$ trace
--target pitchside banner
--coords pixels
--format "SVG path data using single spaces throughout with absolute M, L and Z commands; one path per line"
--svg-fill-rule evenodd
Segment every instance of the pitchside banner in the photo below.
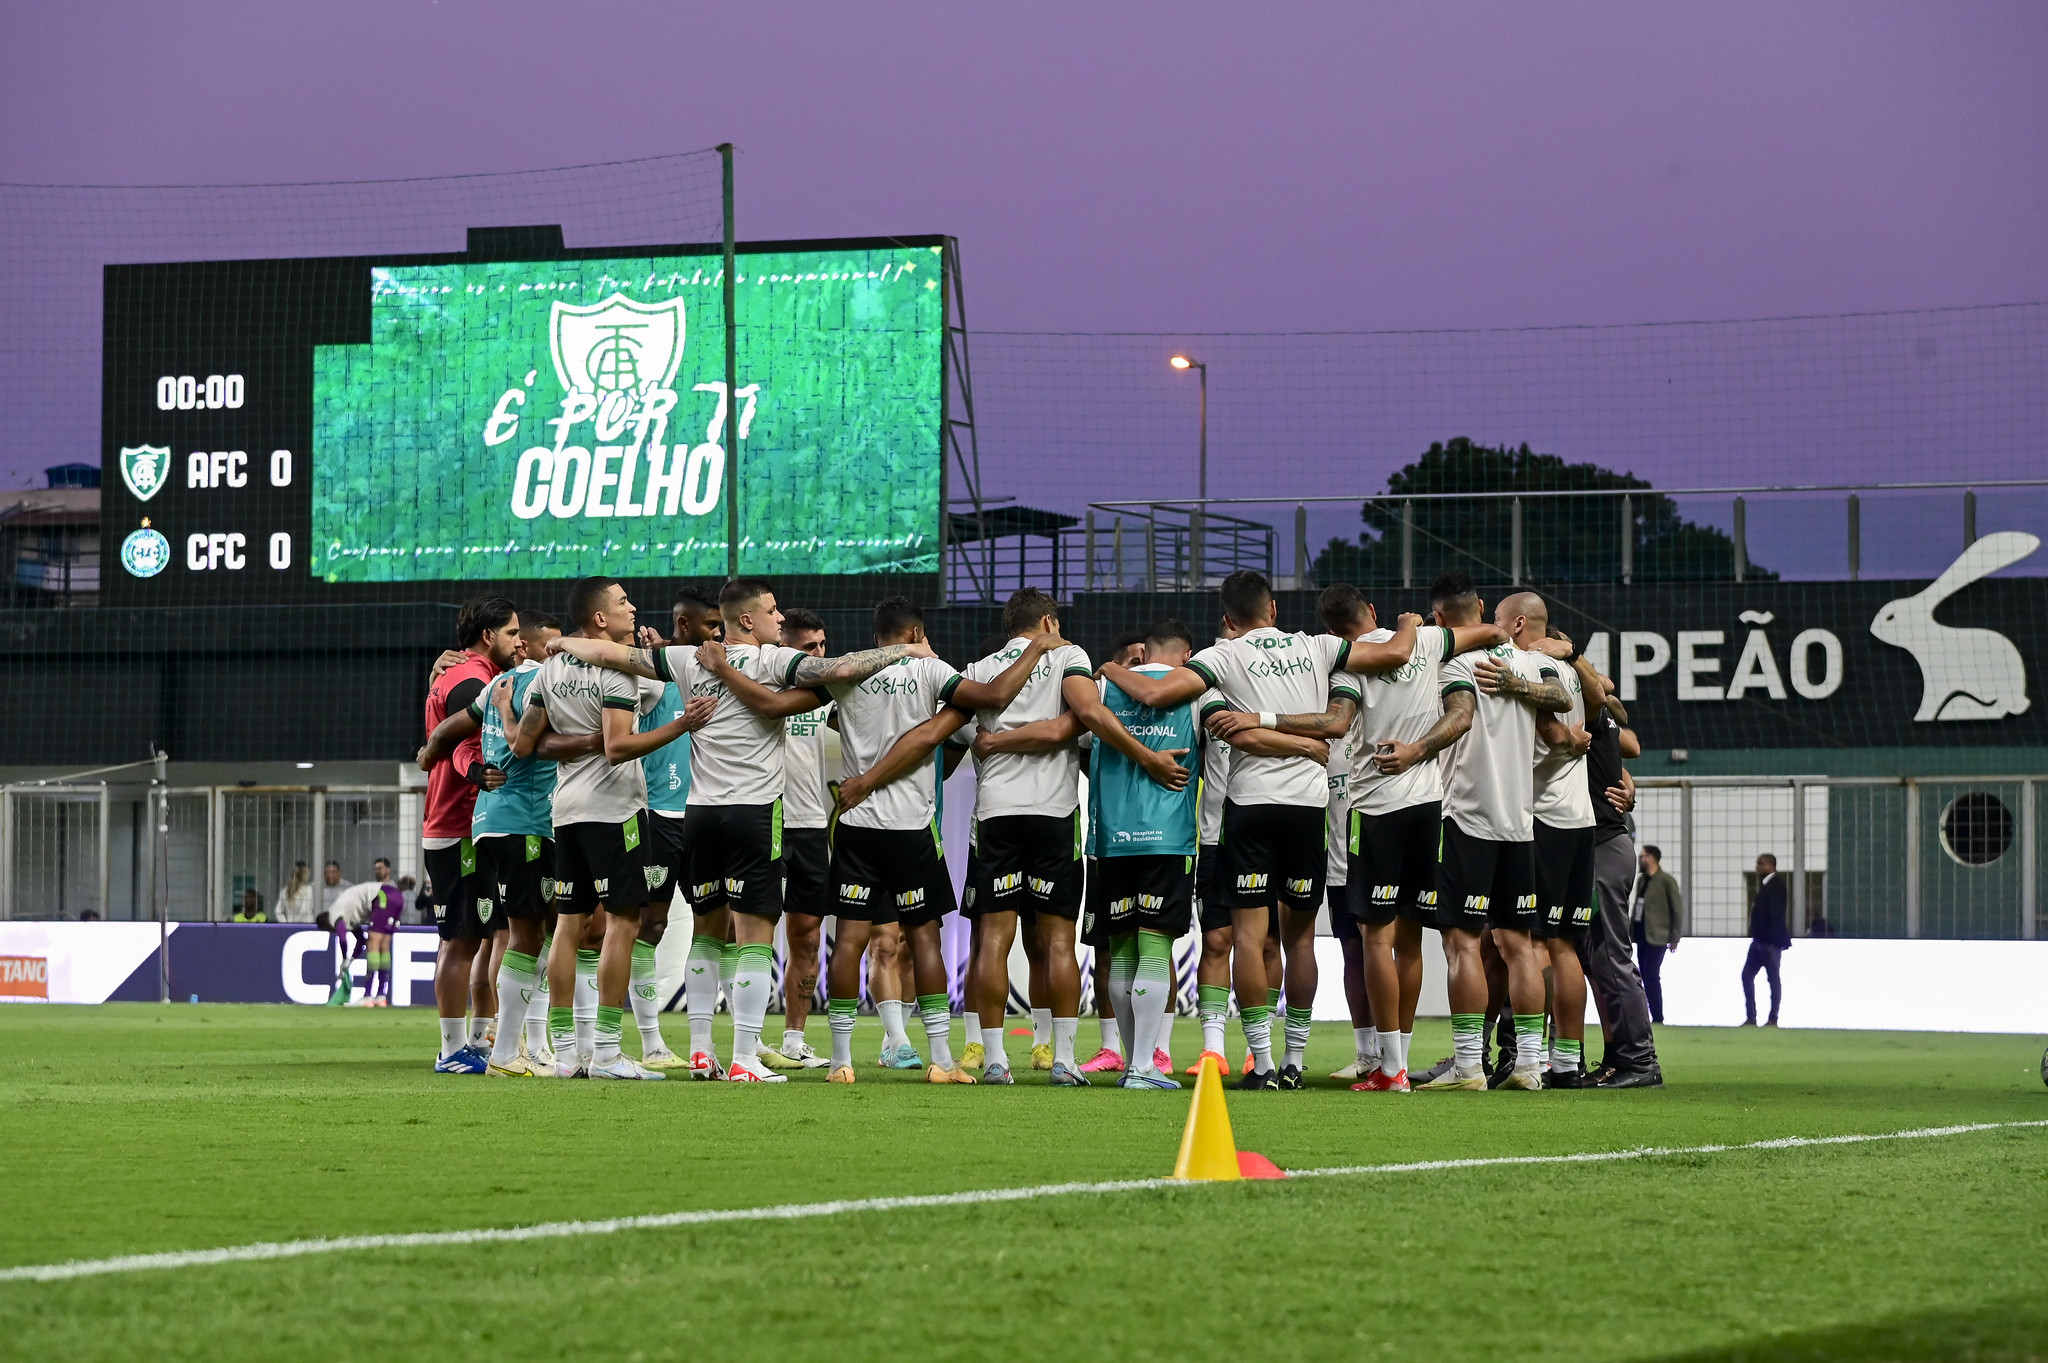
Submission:
M 737 389 L 726 393 L 722 258 L 708 247 L 669 247 L 512 260 L 452 256 L 120 266 L 107 271 L 103 424 L 108 605 L 391 599 L 383 584 L 561 581 L 596 572 L 632 579 L 723 575 L 737 436 L 741 546 L 748 571 L 772 575 L 936 574 L 941 510 L 945 243 L 938 238 L 747 245 L 737 259 Z
M 1577 641 L 1603 673 L 1613 678 L 1635 729 L 1648 746 L 1702 748 L 2048 746 L 2048 714 L 2036 695 L 2046 662 L 2041 630 L 2048 621 L 2048 579 L 1986 577 L 1987 573 L 2031 556 L 2039 542 L 2031 535 L 2006 532 L 1982 538 L 1933 583 L 1770 583 L 1648 587 L 1572 588 L 1549 593 L 1553 623 Z

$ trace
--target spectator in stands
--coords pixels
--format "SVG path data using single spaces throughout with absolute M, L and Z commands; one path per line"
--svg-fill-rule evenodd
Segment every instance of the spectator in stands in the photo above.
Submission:
M 415 913 L 414 921 L 418 924 L 424 926 L 435 924 L 435 903 L 434 888 L 430 879 L 423 879 L 419 884 L 417 891 L 412 893 L 412 902 Z M 401 889 L 411 890 L 410 886 L 402 882 Z
M 253 888 L 248 888 L 243 891 L 241 903 L 236 906 L 231 921 L 238 923 L 267 923 L 269 919 L 263 908 L 262 896 Z
M 79 915 L 78 921 L 83 922 L 96 922 L 101 920 L 101 916 L 97 911 L 90 909 L 81 911 Z
M 308 863 L 297 861 L 287 884 L 280 889 L 275 901 L 275 921 L 309 923 L 314 921 L 315 911 L 313 907 L 311 879 Z
M 330 915 L 336 898 L 345 890 L 351 887 L 352 883 L 343 878 L 339 862 L 330 860 L 325 864 L 323 876 L 324 883 L 320 891 L 320 909 L 322 914 Z
M 1770 1011 L 1765 1026 L 1779 1026 L 1781 995 L 1781 960 L 1783 951 L 1791 946 L 1785 884 L 1778 875 L 1774 854 L 1760 854 L 1756 862 L 1757 892 L 1751 908 L 1749 929 L 1750 945 L 1742 974 L 1746 1011 L 1745 1027 L 1758 1025 L 1754 985 L 1755 977 L 1760 970 L 1766 974 L 1770 993 Z
M 1631 911 L 1633 934 L 1637 949 L 1638 967 L 1653 1022 L 1664 1023 L 1661 969 L 1665 953 L 1677 951 L 1684 929 L 1684 905 L 1676 878 L 1661 870 L 1661 851 L 1654 845 L 1644 845 L 1639 856 L 1639 869 Z

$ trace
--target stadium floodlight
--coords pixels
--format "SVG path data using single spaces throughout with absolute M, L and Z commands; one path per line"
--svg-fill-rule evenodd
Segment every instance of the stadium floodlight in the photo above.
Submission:
M 1198 475 L 1198 503 L 1190 517 L 1190 585 L 1198 585 L 1203 575 L 1203 524 L 1206 514 L 1207 492 L 1207 429 L 1206 364 L 1183 354 L 1172 356 L 1168 363 L 1176 370 L 1185 371 L 1192 369 L 1198 372 L 1200 388 Z

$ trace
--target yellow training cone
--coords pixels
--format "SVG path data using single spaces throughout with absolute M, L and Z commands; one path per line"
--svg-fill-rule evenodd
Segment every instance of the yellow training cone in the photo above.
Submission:
M 1241 1179 L 1238 1157 L 1216 1061 L 1206 1055 L 1201 1063 L 1176 1164 L 1171 1178 L 1189 1180 L 1232 1181 Z

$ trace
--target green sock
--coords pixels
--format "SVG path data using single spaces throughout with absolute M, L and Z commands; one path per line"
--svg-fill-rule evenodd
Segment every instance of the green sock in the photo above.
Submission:
M 532 975 L 538 970 L 538 959 L 534 956 L 508 949 L 503 958 L 503 963 L 522 975 Z
M 1484 1048 L 1484 1014 L 1456 1013 L 1451 1018 L 1456 1065 L 1463 1071 L 1482 1068 Z
M 1128 1063 L 1132 1068 L 1148 1071 L 1152 1070 L 1152 1057 L 1158 1049 L 1159 1035 L 1171 1005 L 1172 975 L 1170 957 L 1170 941 L 1163 933 L 1141 929 L 1135 940 L 1135 973 L 1129 993 L 1130 1004 L 1125 1032 Z
M 932 1065 L 951 1070 L 954 1066 L 950 1045 L 950 1000 L 947 994 L 918 995 L 917 1003 L 927 1036 Z
M 617 1058 L 622 1038 L 624 1008 L 600 1004 L 597 1009 L 595 1036 L 595 1059 L 599 1064 Z
M 1305 1049 L 1312 1031 L 1311 1009 L 1289 1005 L 1285 1010 L 1284 1029 L 1285 1049 L 1283 1063 L 1299 1067 L 1305 1062 Z
M 1262 1071 L 1272 1070 L 1270 1035 L 1271 1006 L 1255 1005 L 1240 1010 L 1240 1024 L 1248 1048 L 1252 1053 L 1255 1070 Z
M 1283 989 L 1277 987 L 1271 987 L 1268 992 L 1267 1004 L 1269 1009 L 1279 1007 Z
M 1227 1014 L 1230 990 L 1228 986 L 1198 985 L 1198 1012 L 1205 1016 L 1213 1012 L 1218 1018 Z
M 1516 1068 L 1540 1067 L 1543 1063 L 1544 1015 L 1540 1013 L 1530 1015 L 1516 1014 L 1512 1017 L 1516 1041 Z
M 1559 1037 L 1553 1039 L 1551 1051 L 1551 1069 L 1563 1073 L 1578 1072 L 1582 1067 L 1583 1043 L 1579 1040 Z
M 567 1051 L 572 1057 L 575 1048 L 573 1008 L 550 1006 L 548 1010 L 548 1027 L 551 1046 L 559 1051 Z

